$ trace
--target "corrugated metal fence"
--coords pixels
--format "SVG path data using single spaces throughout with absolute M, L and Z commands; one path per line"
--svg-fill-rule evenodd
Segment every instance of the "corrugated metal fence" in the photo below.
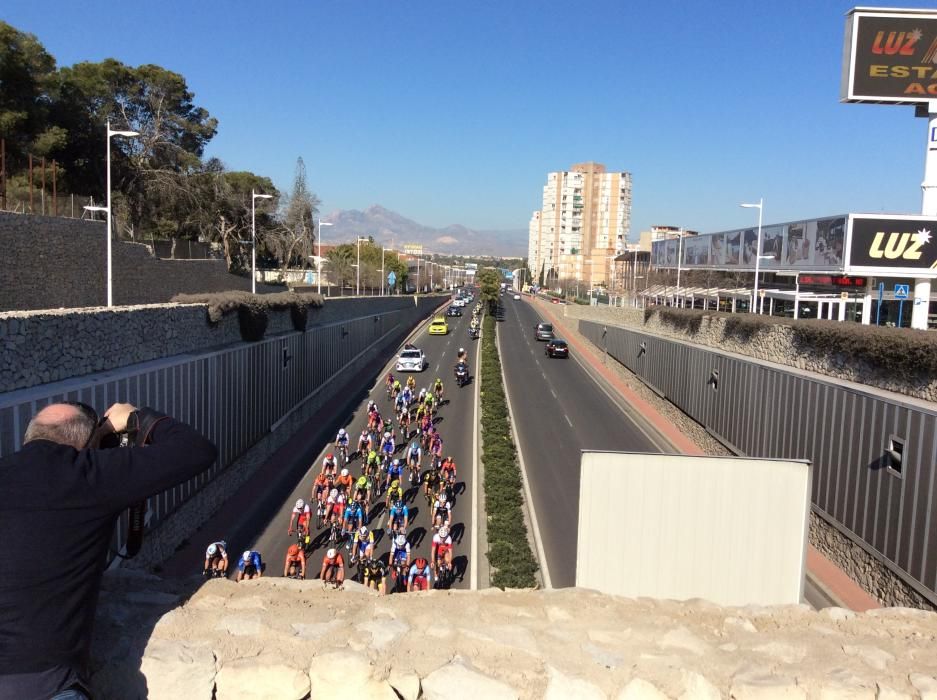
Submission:
M 812 503 L 815 512 L 874 555 L 928 599 L 937 604 L 937 497 L 934 478 L 937 471 L 937 414 L 921 402 L 849 386 L 702 347 L 582 319 L 578 326 L 583 335 L 639 376 L 647 384 L 741 454 L 757 457 L 809 460 L 813 464 Z M 890 450 L 902 453 L 896 461 Z
M 82 401 L 101 410 L 117 401 L 152 407 L 190 424 L 213 441 L 220 451 L 215 465 L 197 477 L 151 498 L 148 503 L 148 524 L 153 527 L 265 435 L 275 423 L 364 354 L 391 351 L 407 332 L 439 302 L 423 299 L 420 306 L 361 317 L 273 337 L 254 343 L 242 343 L 212 352 L 183 355 L 0 395 L 0 457 L 20 449 L 22 437 L 30 418 L 45 405 L 60 401 Z

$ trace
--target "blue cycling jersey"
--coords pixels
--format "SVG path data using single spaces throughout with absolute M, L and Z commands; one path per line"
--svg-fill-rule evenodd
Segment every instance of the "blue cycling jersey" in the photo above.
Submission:
M 344 512 L 344 517 L 346 520 L 351 519 L 355 519 L 359 520 L 363 518 L 363 511 L 360 505 L 353 505 L 349 504 L 346 508 Z
M 260 554 L 256 551 L 252 551 L 250 559 L 250 565 L 254 567 L 258 572 L 262 570 L 262 562 Z M 238 563 L 238 570 L 243 572 L 247 564 L 242 557 Z
M 394 450 L 394 444 L 390 441 L 385 441 L 382 445 L 382 451 L 388 454 L 392 454 Z
M 402 476 L 403 466 L 399 464 L 395 465 L 392 462 L 388 467 L 388 476 Z
M 347 434 L 343 437 L 338 437 L 337 442 L 338 444 L 343 446 L 347 446 L 349 441 Z
M 399 508 L 391 506 L 389 513 L 390 518 L 395 520 L 399 519 L 408 518 L 408 508 L 405 504 Z

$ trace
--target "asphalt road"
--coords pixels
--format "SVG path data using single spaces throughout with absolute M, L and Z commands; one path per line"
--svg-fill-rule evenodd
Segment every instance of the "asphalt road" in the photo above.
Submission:
M 534 328 L 542 319 L 528 302 L 506 295 L 502 297 L 503 321 L 498 324 L 501 359 L 517 433 L 518 446 L 523 455 L 552 587 L 575 586 L 579 494 L 580 456 L 582 450 L 601 450 L 658 452 L 663 451 L 599 386 L 575 358 L 551 359 L 544 354 L 544 342 L 535 340 Z
M 428 336 L 428 323 L 409 341 L 424 351 L 429 365 L 424 372 L 414 374 L 418 388 L 431 386 L 437 376 L 443 380 L 445 387 L 444 401 L 435 424 L 443 439 L 443 454 L 454 456 L 457 466 L 456 500 L 452 510 L 453 561 L 455 576 L 454 588 L 470 588 L 473 544 L 472 507 L 475 497 L 472 470 L 476 419 L 474 381 L 461 389 L 455 384 L 453 371 L 459 346 L 467 349 L 473 376 L 477 370 L 476 343 L 470 339 L 467 331 L 471 314 L 469 306 L 462 317 L 447 318 L 450 330 L 447 336 Z M 251 548 L 260 552 L 267 563 L 267 575 L 281 576 L 286 550 L 294 540 L 287 532 L 293 505 L 298 498 L 310 499 L 313 480 L 320 470 L 325 454 L 334 450 L 334 433 L 330 443 L 322 445 L 309 469 L 280 507 L 273 519 L 252 541 Z M 419 554 L 429 559 L 432 537 L 431 518 L 421 491 L 410 485 L 405 476 L 403 483 L 410 517 L 408 535 L 413 559 Z M 384 379 L 392 369 L 396 357 L 375 377 L 361 377 L 361 383 L 372 387 L 344 426 L 350 436 L 352 450 L 356 447 L 357 439 L 366 423 L 366 407 L 369 399 L 376 401 L 385 419 L 394 412 L 386 393 Z M 315 533 L 307 563 L 307 578 L 317 577 L 325 551 L 328 532 L 326 528 Z M 381 528 L 386 517 L 382 497 L 376 498 L 369 514 L 368 528 Z M 375 550 L 387 564 L 391 540 L 379 529 L 375 531 Z M 356 459 L 350 467 L 353 476 L 361 475 L 360 460 Z M 398 445 L 396 456 L 403 458 L 405 445 Z M 395 373 L 405 383 L 407 374 Z M 424 456 L 424 465 L 428 464 L 428 458 Z M 354 572 L 346 570 L 346 577 Z

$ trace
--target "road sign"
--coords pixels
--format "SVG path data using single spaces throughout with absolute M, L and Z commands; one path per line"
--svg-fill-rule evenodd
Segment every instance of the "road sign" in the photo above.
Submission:
M 394 271 L 390 271 L 388 274 L 387 279 L 388 285 L 392 287 L 395 285 L 396 281 L 396 275 Z
M 896 284 L 894 292 L 895 298 L 901 300 L 909 298 L 909 285 L 905 284 Z

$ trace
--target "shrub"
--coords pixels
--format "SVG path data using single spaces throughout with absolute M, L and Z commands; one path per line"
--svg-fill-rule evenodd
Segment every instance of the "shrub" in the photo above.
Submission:
M 502 588 L 523 588 L 535 586 L 538 567 L 528 542 L 523 510 L 522 481 L 516 457 L 516 448 L 511 436 L 500 362 L 495 341 L 496 325 L 493 317 L 486 314 L 483 324 L 484 331 L 481 352 L 481 423 L 483 443 L 484 485 L 487 515 L 488 559 L 495 571 L 491 581 L 494 586 Z
M 255 295 L 241 290 L 206 294 L 177 294 L 170 300 L 176 303 L 195 303 L 207 305 L 208 322 L 212 325 L 218 324 L 227 313 L 238 312 L 242 340 L 253 342 L 263 338 L 268 322 L 268 310 L 289 309 L 294 329 L 301 332 L 306 330 L 309 307 L 323 307 L 324 298 L 318 294 L 296 294 L 289 292 L 261 295 Z

